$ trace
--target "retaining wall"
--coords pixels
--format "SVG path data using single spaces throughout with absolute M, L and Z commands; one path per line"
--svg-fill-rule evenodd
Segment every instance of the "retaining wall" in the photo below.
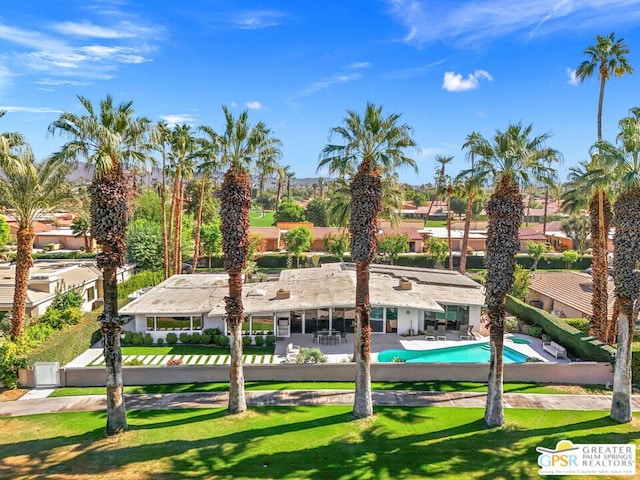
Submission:
M 613 367 L 610 363 L 588 362 L 577 362 L 573 363 L 525 363 L 504 365 L 504 382 L 572 384 L 604 384 L 613 382 Z M 488 377 L 488 363 L 471 363 L 467 364 L 437 363 L 427 364 L 409 363 L 373 363 L 371 367 L 372 381 L 400 382 L 405 381 L 459 381 L 486 382 Z M 317 365 L 313 364 L 298 365 L 294 364 L 250 365 L 244 366 L 245 381 L 353 381 L 355 377 L 355 363 Z M 123 379 L 125 385 L 219 382 L 227 382 L 229 378 L 229 366 L 183 366 L 123 366 Z M 104 367 L 60 368 L 60 386 L 104 386 L 106 376 Z M 20 384 L 33 388 L 35 384 L 32 370 L 20 370 Z

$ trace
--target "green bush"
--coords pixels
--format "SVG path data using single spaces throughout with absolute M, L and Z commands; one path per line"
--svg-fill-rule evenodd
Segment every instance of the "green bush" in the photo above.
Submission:
M 274 335 L 267 335 L 265 339 L 265 342 L 267 347 L 271 347 L 275 345 L 276 340 L 276 336 Z
M 326 363 L 327 360 L 326 357 L 319 348 L 315 348 L 311 349 L 307 348 L 301 348 L 297 358 L 297 363 Z
M 153 339 L 150 333 L 145 333 L 143 340 L 144 345 L 151 346 L 149 345 L 153 345 Z
M 539 326 L 529 326 L 528 329 L 528 335 L 539 338 L 542 334 L 543 332 L 543 328 Z
M 517 319 L 513 318 L 505 318 L 504 323 L 504 330 L 507 332 L 512 332 L 516 330 L 517 324 L 518 324 Z
M 507 296 L 505 307 L 511 313 L 523 320 L 541 327 L 543 331 L 570 351 L 574 356 L 586 361 L 611 362 L 615 355 L 615 350 L 609 346 L 590 336 L 586 335 L 577 329 L 569 325 L 562 319 L 552 314 L 522 302 L 510 296 Z
M 123 331 L 124 335 L 122 339 L 122 344 L 125 345 L 131 345 L 132 343 L 133 336 L 133 332 L 129 331 Z
M 213 337 L 221 334 L 221 330 L 218 328 L 208 328 L 203 331 L 203 333 L 209 335 Z
M 143 361 L 139 359 L 135 358 L 125 361 L 122 365 L 125 366 L 140 366 L 144 365 Z
M 139 346 L 143 344 L 144 342 L 144 338 L 141 332 L 134 332 L 132 336 L 132 345 Z
M 224 347 L 228 346 L 230 342 L 229 337 L 222 335 L 218 337 L 218 343 L 219 345 Z
M 172 345 L 176 344 L 178 340 L 178 338 L 176 334 L 171 332 L 172 333 L 167 333 L 166 338 L 166 340 L 167 344 Z
M 251 336 L 243 336 L 242 338 L 242 342 L 243 346 L 249 346 L 252 344 L 252 340 Z
M 210 344 L 213 342 L 213 338 L 211 335 L 203 333 L 201 337 L 201 343 L 206 344 Z
M 56 294 L 52 303 L 49 308 L 51 308 L 62 311 L 68 308 L 73 307 L 80 309 L 84 301 L 83 295 L 76 289 L 72 288 L 66 292 Z
M 584 318 L 564 318 L 563 320 L 569 325 L 579 330 L 583 333 L 589 335 L 589 320 Z
M 162 346 L 163 345 L 165 340 L 161 337 L 157 339 L 156 342 L 158 346 Z
M 265 337 L 261 335 L 259 335 L 254 337 L 255 341 L 255 345 L 260 347 L 264 345 L 265 341 Z
M 200 333 L 196 332 L 191 335 L 190 343 L 194 344 L 198 344 L 202 343 L 202 337 Z
M 163 272 L 157 271 L 142 271 L 131 276 L 129 280 L 118 285 L 118 299 L 125 299 L 132 293 L 142 288 L 159 284 L 163 279 Z
M 183 332 L 179 334 L 180 343 L 185 344 L 189 344 L 191 341 L 191 335 Z

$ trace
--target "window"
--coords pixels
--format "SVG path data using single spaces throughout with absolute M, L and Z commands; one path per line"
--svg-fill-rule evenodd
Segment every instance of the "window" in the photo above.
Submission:
M 372 333 L 384 333 L 384 308 L 371 307 L 370 318 L 371 329 Z
M 252 315 L 252 331 L 256 334 L 269 334 L 273 332 L 273 315 Z
M 468 325 L 469 315 L 467 306 L 453 305 L 442 305 L 444 312 L 440 312 L 424 311 L 425 326 L 438 324 L 442 330 L 443 327 L 447 330 L 460 330 L 461 325 Z
M 94 287 L 90 287 L 86 289 L 87 301 L 93 301 L 95 298 L 95 289 Z
M 146 316 L 147 330 L 150 331 L 171 331 L 194 330 L 198 330 L 202 329 L 202 316 Z

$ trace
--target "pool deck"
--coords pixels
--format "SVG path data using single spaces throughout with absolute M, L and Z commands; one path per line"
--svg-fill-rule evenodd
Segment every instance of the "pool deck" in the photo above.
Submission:
M 489 337 L 481 337 L 477 340 L 459 340 L 459 333 L 447 332 L 447 340 L 427 341 L 424 336 L 405 337 L 397 334 L 371 334 L 371 362 L 377 361 L 377 354 L 382 351 L 391 349 L 418 350 L 428 350 L 469 344 L 488 343 Z M 340 363 L 346 361 L 354 352 L 353 334 L 349 333 L 347 337 L 347 341 L 343 343 L 327 345 L 314 342 L 312 334 L 294 334 L 288 339 L 276 343 L 275 355 L 285 361 L 286 355 L 286 346 L 290 343 L 306 348 L 319 348 L 327 357 L 327 363 Z M 530 344 L 511 342 L 509 335 L 505 337 L 504 345 L 529 357 L 536 357 L 545 362 L 570 363 L 569 359 L 562 358 L 557 359 L 543 350 L 541 339 L 521 334 L 512 334 L 513 338 L 521 338 L 529 340 Z

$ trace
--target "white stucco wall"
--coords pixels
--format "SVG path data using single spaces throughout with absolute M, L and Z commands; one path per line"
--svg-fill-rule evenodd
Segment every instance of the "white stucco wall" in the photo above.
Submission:
M 469 323 L 471 329 L 472 327 L 476 331 L 480 330 L 481 310 L 481 306 L 475 306 L 471 305 L 473 306 L 469 306 Z
M 398 323 L 397 334 L 407 334 L 410 328 L 415 332 L 419 329 L 421 329 L 420 322 L 420 315 L 421 311 L 417 309 L 407 308 L 398 308 Z

